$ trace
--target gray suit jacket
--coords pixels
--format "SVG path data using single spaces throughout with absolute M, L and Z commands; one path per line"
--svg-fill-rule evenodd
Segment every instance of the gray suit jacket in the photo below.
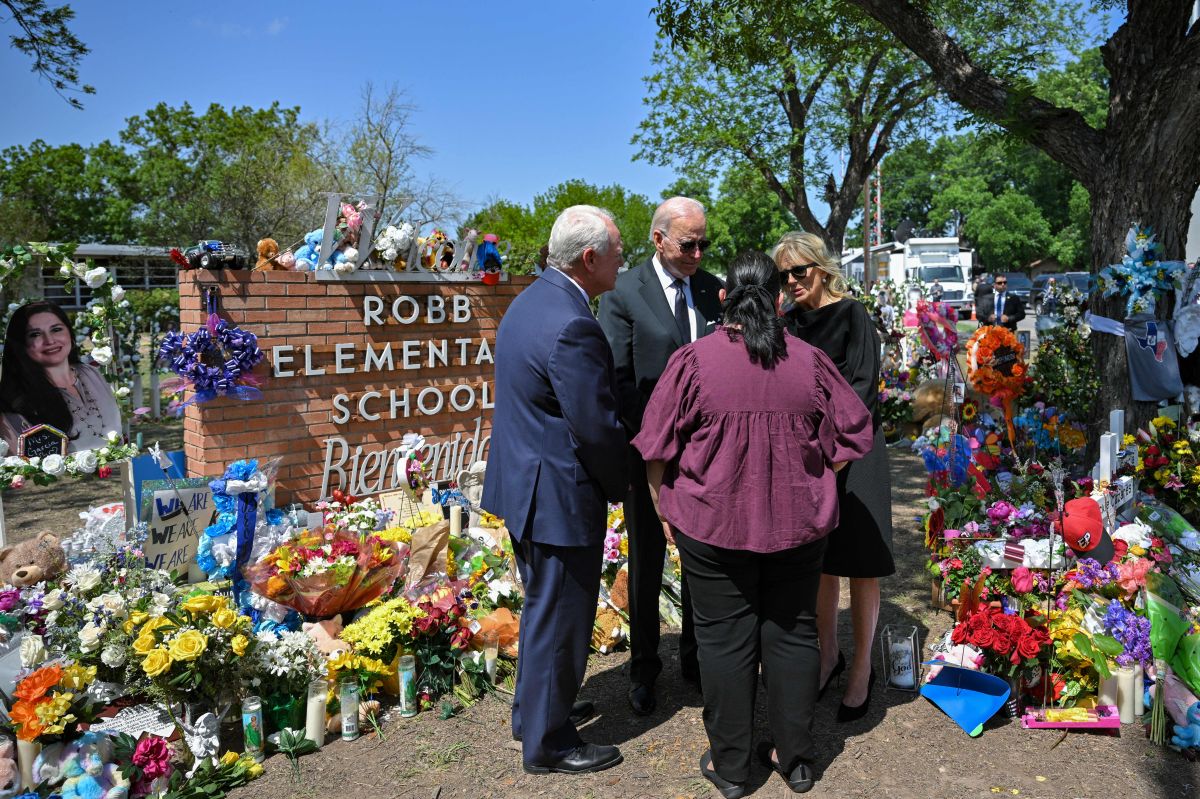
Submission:
M 683 343 L 676 325 L 673 310 L 654 271 L 652 260 L 648 260 L 619 276 L 614 289 L 601 297 L 598 319 L 613 350 L 615 371 L 621 418 L 631 437 L 640 431 L 642 416 L 649 398 L 670 357 Z M 718 292 L 722 287 L 720 280 L 707 272 L 699 269 L 689 282 L 697 317 L 693 340 L 711 332 L 719 322 L 721 307 Z

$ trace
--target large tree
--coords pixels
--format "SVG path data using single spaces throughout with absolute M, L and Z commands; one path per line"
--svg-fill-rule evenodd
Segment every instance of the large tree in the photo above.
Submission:
M 657 164 L 675 164 L 715 172 L 741 162 L 752 166 L 804 229 L 822 236 L 835 251 L 841 251 L 847 223 L 862 208 L 862 186 L 890 148 L 940 128 L 950 121 L 934 101 L 938 91 L 927 66 L 901 47 L 883 26 L 835 0 L 794 3 L 738 3 L 719 0 L 662 0 L 658 20 L 670 39 L 655 50 L 655 73 L 646 79 L 648 115 L 633 141 L 641 147 L 637 156 Z M 1009 68 L 1017 52 L 1027 64 L 1044 63 L 1050 46 L 1064 40 L 1063 13 L 1044 1 L 1035 3 L 1045 13 L 1039 25 L 1026 25 L 1004 37 L 993 37 L 986 21 L 973 22 L 969 32 L 984 45 L 990 61 Z M 819 220 L 809 190 L 829 208 L 825 221 Z
M 1200 22 L 1191 20 L 1193 0 L 1127 0 L 1123 22 L 1099 49 L 1109 76 L 1107 113 L 1102 127 L 1092 122 L 1077 109 L 1040 96 L 1031 82 L 990 67 L 957 33 L 964 15 L 1005 10 L 1013 19 L 1023 16 L 1023 4 L 1014 0 L 963 4 L 957 12 L 950 5 L 906 0 L 846 0 L 843 9 L 870 14 L 925 64 L 949 97 L 966 109 L 1026 139 L 1063 166 L 1091 195 L 1092 270 L 1120 260 L 1126 231 L 1134 221 L 1154 227 L 1166 258 L 1183 258 L 1191 204 L 1200 184 Z M 767 14 L 779 4 L 765 0 L 659 0 L 658 20 L 674 36 L 700 35 L 707 26 L 705 14 L 720 13 Z M 1102 383 L 1101 411 L 1116 407 L 1132 408 L 1135 423 L 1143 421 L 1154 409 L 1147 403 L 1132 403 L 1123 341 L 1107 334 L 1092 336 Z M 1124 300 L 1092 297 L 1093 309 L 1110 317 L 1123 316 Z
M 33 60 L 31 70 L 47 81 L 64 100 L 77 109 L 84 108 L 77 94 L 95 94 L 94 87 L 81 83 L 78 71 L 79 60 L 90 51 L 71 30 L 69 24 L 74 18 L 74 12 L 69 5 L 50 6 L 43 0 L 0 0 L 0 22 L 9 22 L 16 26 L 19 31 L 10 36 L 10 45 L 19 52 Z

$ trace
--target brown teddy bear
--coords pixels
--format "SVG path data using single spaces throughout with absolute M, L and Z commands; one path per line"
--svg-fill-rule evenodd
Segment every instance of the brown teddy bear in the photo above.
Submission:
M 44 580 L 52 579 L 63 573 L 66 568 L 66 558 L 57 536 L 49 532 L 44 532 L 36 537 L 0 549 L 0 583 L 6 583 L 18 587 L 27 587 Z
M 258 259 L 255 268 L 257 270 L 281 270 L 285 268 L 280 262 L 280 248 L 278 243 L 272 238 L 265 238 L 257 242 L 257 249 Z

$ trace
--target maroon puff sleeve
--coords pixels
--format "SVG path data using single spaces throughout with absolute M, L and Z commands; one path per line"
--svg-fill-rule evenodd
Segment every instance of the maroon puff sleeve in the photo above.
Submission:
M 646 461 L 675 462 L 678 458 L 698 421 L 697 402 L 698 379 L 693 349 L 689 346 L 678 350 L 671 356 L 650 397 L 642 419 L 641 430 L 631 443 Z
M 822 453 L 830 464 L 861 459 L 872 449 L 874 438 L 872 418 L 862 400 L 841 375 L 829 357 L 818 348 L 811 348 L 813 358 L 814 390 L 814 404 L 821 416 L 818 426 L 817 435 Z

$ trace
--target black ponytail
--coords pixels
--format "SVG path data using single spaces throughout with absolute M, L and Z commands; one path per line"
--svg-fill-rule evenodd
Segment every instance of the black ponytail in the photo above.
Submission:
M 726 296 L 722 309 L 724 323 L 735 340 L 740 336 L 747 350 L 751 362 L 760 364 L 765 368 L 772 368 L 787 356 L 783 322 L 776 313 L 776 299 L 780 290 L 780 278 L 774 261 L 763 252 L 747 251 L 737 255 L 729 268 L 725 286 Z

